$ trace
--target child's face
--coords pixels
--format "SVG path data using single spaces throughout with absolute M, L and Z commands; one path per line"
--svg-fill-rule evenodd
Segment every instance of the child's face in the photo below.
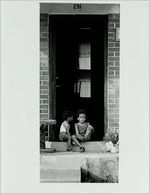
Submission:
M 84 123 L 86 119 L 86 115 L 82 113 L 82 114 L 79 115 L 78 120 L 82 125 Z
M 72 116 L 68 118 L 69 123 L 70 122 L 73 121 L 73 116 Z

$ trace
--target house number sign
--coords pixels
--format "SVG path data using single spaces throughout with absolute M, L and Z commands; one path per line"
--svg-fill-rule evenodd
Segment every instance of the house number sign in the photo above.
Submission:
M 73 4 L 73 9 L 82 9 L 81 6 L 81 4 Z

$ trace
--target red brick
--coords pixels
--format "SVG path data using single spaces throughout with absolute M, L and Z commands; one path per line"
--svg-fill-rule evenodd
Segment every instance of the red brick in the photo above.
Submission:
M 109 127 L 119 127 L 119 123 L 109 123 Z
M 42 37 L 41 36 L 40 41 L 44 42 L 48 41 L 48 37 Z
M 119 75 L 120 74 L 119 71 L 115 71 L 115 75 Z
M 114 103 L 116 101 L 113 99 L 109 99 L 108 103 L 109 102 L 110 103 Z
M 111 32 L 115 33 L 116 30 L 113 28 L 109 28 L 108 31 L 108 33 Z
M 115 38 L 113 37 L 108 37 L 108 42 L 114 42 Z
M 40 95 L 40 98 L 43 99 L 48 99 L 48 95 Z
M 40 89 L 49 89 L 49 86 L 47 85 L 42 85 L 41 84 Z
M 119 123 L 119 119 L 114 119 L 114 122 Z
M 48 14 L 44 13 L 40 13 L 40 19 L 48 19 Z
M 42 112 L 43 113 L 48 113 L 48 110 L 43 109 Z
M 40 26 L 40 33 L 43 32 L 48 32 L 49 28 L 48 29 L 48 24 L 46 22 L 45 24 L 41 23 Z
M 108 61 L 119 61 L 119 57 L 108 57 Z
M 40 105 L 40 109 L 47 109 L 49 107 L 46 105 Z
M 116 64 L 112 61 L 107 63 L 109 64 L 108 65 L 112 66 L 112 65 Z
M 41 61 L 40 64 L 41 67 L 48 67 L 48 61 L 43 61 L 45 62 Z
M 119 104 L 115 104 L 117 103 L 113 104 L 109 104 L 109 108 L 119 108 Z
M 115 99 L 115 103 L 119 103 L 119 99 Z
M 118 119 L 119 118 L 119 114 L 109 114 L 109 118 L 117 118 Z
M 115 113 L 115 109 L 113 109 L 109 108 L 108 111 L 110 113 Z
M 40 53 L 41 55 L 39 56 L 44 57 L 48 58 L 49 52 L 47 48 L 42 47 L 40 51 L 42 52 Z
M 115 52 L 115 56 L 120 56 L 119 52 Z
M 108 17 L 108 19 L 112 19 L 115 18 L 115 14 L 109 14 Z
M 42 76 L 40 76 L 40 80 L 48 80 L 50 78 L 46 75 Z
M 48 94 L 48 90 L 42 90 L 43 92 L 43 94 Z
M 108 51 L 119 51 L 119 48 L 108 48 Z
M 43 18 L 41 18 L 40 21 L 40 27 L 42 27 L 43 26 L 44 28 L 47 24 L 48 27 L 48 20 Z M 42 32 L 42 28 L 41 29 Z
M 115 42 L 115 47 L 119 47 L 120 45 L 120 43 L 118 41 L 116 44 Z
M 42 75 L 48 75 L 48 71 L 42 71 L 42 73 L 41 71 Z
M 113 66 L 115 67 L 110 66 L 112 67 L 109 67 L 109 70 L 119 70 L 119 66 L 117 67 Z
M 43 62 L 48 62 L 49 59 L 48 56 L 46 57 L 40 57 L 40 60 Z
M 110 17 L 109 22 L 119 23 L 119 19 L 117 18 L 111 18 Z
M 48 119 L 48 114 L 40 114 L 40 119 Z
M 108 43 L 108 47 L 115 47 L 115 43 Z
M 114 71 L 109 71 L 108 74 L 110 75 L 114 75 Z
M 44 41 L 40 42 L 40 48 L 42 49 L 43 48 L 47 48 L 48 50 L 48 41 Z M 114 45 L 115 47 L 115 44 Z
M 48 67 L 40 67 L 41 72 L 43 70 L 47 70 L 48 72 Z
M 118 98 L 119 96 L 119 94 L 118 93 L 114 94 L 116 93 L 110 93 L 109 96 L 109 98 Z M 113 107 L 108 107 L 111 108 Z M 117 107 L 116 106 L 116 108 L 117 108 Z
M 120 23 L 116 23 L 116 27 L 120 27 Z
M 111 123 L 112 123 L 116 120 L 114 119 L 110 119 L 108 120 L 110 124 Z
M 119 76 L 110 76 L 107 78 L 112 79 L 119 79 Z
M 119 66 L 121 64 L 119 62 L 115 62 L 115 66 Z
M 108 56 L 114 56 L 115 53 L 114 52 L 110 52 L 109 51 Z
M 115 14 L 115 18 L 120 19 L 120 14 Z
M 111 24 L 110 21 L 108 24 L 108 28 L 115 28 L 115 23 L 112 22 Z
M 47 81 L 43 81 L 43 85 L 48 85 L 49 83 L 49 81 L 45 80 Z
M 115 37 L 115 34 L 113 32 L 109 32 L 108 35 L 108 37 Z
M 43 100 L 43 104 L 48 104 L 48 100 Z

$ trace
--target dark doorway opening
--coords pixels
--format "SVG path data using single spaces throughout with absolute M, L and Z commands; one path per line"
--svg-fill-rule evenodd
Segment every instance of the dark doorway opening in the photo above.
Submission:
M 88 121 L 93 125 L 95 129 L 95 133 L 93 135 L 92 140 L 102 140 L 104 135 L 104 68 L 104 55 L 106 35 L 107 16 L 69 15 L 58 15 L 56 16 L 50 16 L 53 23 L 53 27 L 55 35 L 55 61 L 56 65 L 55 70 L 55 88 L 54 90 L 56 98 L 56 106 L 55 108 L 57 124 L 57 135 L 59 132 L 59 127 L 62 121 L 62 114 L 64 110 L 72 110 L 74 114 L 74 118 L 76 119 L 76 114 L 78 109 L 84 109 L 87 111 Z

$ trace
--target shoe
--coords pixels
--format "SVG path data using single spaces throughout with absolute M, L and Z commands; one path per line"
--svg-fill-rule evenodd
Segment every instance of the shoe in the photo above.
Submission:
M 68 147 L 67 150 L 68 152 L 72 151 L 71 147 Z
M 84 147 L 80 147 L 80 152 L 85 152 L 85 148 Z

